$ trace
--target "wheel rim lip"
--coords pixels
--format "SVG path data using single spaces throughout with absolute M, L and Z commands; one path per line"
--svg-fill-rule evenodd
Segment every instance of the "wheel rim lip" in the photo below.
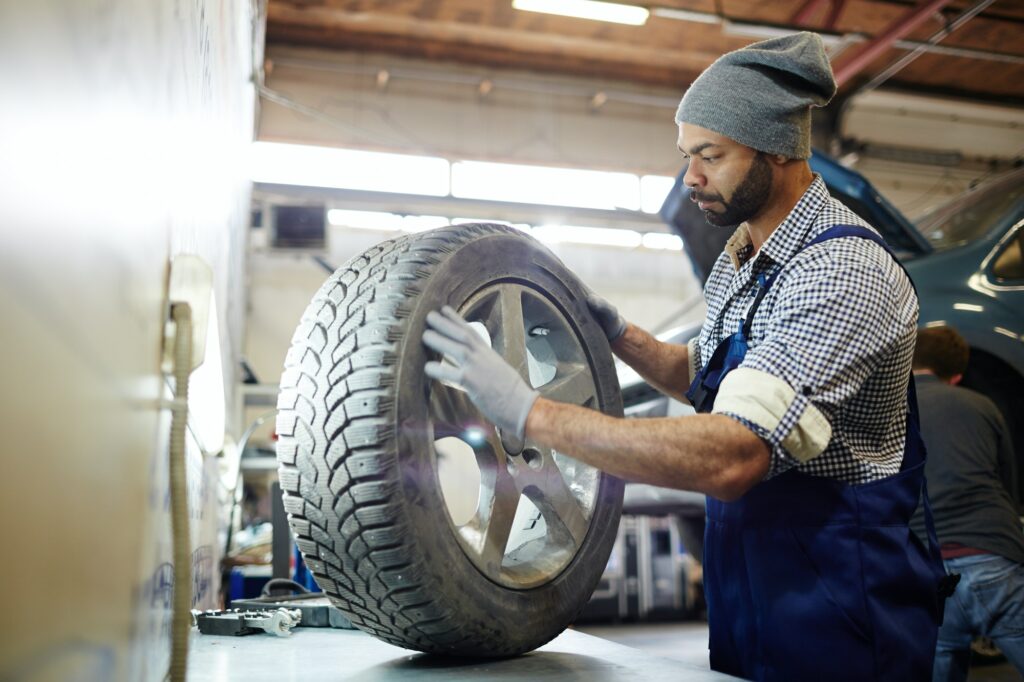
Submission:
M 547 561 L 527 561 L 507 567 L 503 563 L 497 570 L 486 565 L 480 549 L 464 532 L 468 524 L 456 524 L 452 517 L 452 512 L 440 480 L 435 428 L 436 416 L 428 405 L 427 418 L 430 428 L 429 440 L 433 472 L 449 528 L 463 552 L 485 578 L 503 587 L 516 590 L 528 590 L 550 583 L 562 574 L 580 552 L 593 523 L 604 478 L 595 468 L 577 463 L 594 474 L 590 486 L 583 491 L 589 501 L 576 500 L 583 509 L 586 519 L 586 532 L 574 547 L 549 547 L 552 540 L 546 540 L 544 548 Z M 586 368 L 592 385 L 591 393 L 595 406 L 600 402 L 600 390 L 594 377 L 595 368 L 583 343 L 580 331 L 559 304 L 544 291 L 519 278 L 506 278 L 485 283 L 479 287 L 459 305 L 458 312 L 472 321 L 473 312 L 484 302 L 505 289 L 514 288 L 519 290 L 521 299 L 528 296 L 552 313 L 561 328 L 573 340 L 573 352 Z M 482 479 L 477 502 L 477 512 L 483 506 L 484 484 Z M 528 463 L 519 456 L 510 458 L 521 468 L 528 468 Z M 484 422 L 480 427 L 496 431 L 494 427 Z M 568 457 L 552 450 L 555 459 Z M 570 490 L 573 482 L 565 480 L 566 489 Z M 507 546 L 502 558 L 508 558 Z M 552 535 L 550 528 L 544 537 Z M 516 498 L 523 494 L 517 489 Z

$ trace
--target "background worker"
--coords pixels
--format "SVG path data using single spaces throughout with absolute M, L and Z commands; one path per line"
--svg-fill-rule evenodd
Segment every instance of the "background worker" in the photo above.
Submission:
M 745 677 L 768 680 L 921 680 L 930 678 L 939 611 L 940 558 L 910 541 L 909 523 L 923 481 L 923 449 L 908 413 L 908 389 L 918 310 L 913 286 L 876 232 L 828 193 L 820 177 L 810 172 L 810 107 L 825 105 L 837 89 L 820 37 L 804 33 L 754 44 L 719 58 L 690 86 L 677 110 L 678 146 L 689 163 L 684 180 L 710 224 L 736 230 L 710 275 L 705 291 L 709 309 L 700 337 L 686 346 L 667 345 L 622 319 L 611 305 L 593 296 L 588 302 L 617 354 L 660 390 L 683 401 L 689 398 L 701 415 L 629 421 L 543 398 L 451 308 L 428 314 L 424 343 L 450 361 L 429 360 L 424 370 L 432 378 L 457 383 L 511 443 L 532 439 L 624 479 L 702 492 L 709 496 L 704 563 L 712 669 Z
M 987 397 L 958 385 L 968 365 L 969 347 L 959 333 L 949 326 L 919 330 L 913 364 L 918 391 L 922 435 L 928 451 L 926 477 L 942 556 L 948 572 L 961 574 L 961 582 L 946 604 L 944 621 L 939 631 L 933 681 L 966 681 L 968 673 L 971 640 L 976 636 L 989 636 L 1024 676 L 1024 531 L 1021 523 L 1014 451 L 1009 432 L 998 408 Z M 925 530 L 922 512 L 914 518 L 914 529 L 921 536 Z

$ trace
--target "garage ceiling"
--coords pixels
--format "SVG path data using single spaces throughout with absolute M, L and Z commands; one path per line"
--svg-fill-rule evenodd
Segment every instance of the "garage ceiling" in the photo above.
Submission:
M 378 52 L 463 63 L 615 79 L 682 89 L 721 53 L 739 48 L 784 28 L 808 27 L 828 35 L 835 68 L 841 69 L 895 28 L 913 25 L 895 46 L 885 47 L 854 72 L 842 89 L 849 94 L 910 52 L 914 42 L 923 43 L 978 2 L 970 0 L 924 0 L 920 2 L 891 0 L 661 0 L 657 3 L 639 3 L 653 11 L 645 26 L 630 26 L 514 10 L 511 0 L 268 0 L 267 43 L 323 47 L 349 51 Z M 1024 1 L 997 0 L 894 75 L 886 85 L 929 94 L 955 95 L 1008 104 L 1024 103 Z

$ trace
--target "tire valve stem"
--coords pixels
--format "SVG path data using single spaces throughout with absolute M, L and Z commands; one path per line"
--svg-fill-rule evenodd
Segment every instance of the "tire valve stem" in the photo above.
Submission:
M 550 329 L 546 327 L 542 326 L 533 326 L 529 331 L 529 335 L 533 337 L 542 336 L 546 336 L 550 334 Z

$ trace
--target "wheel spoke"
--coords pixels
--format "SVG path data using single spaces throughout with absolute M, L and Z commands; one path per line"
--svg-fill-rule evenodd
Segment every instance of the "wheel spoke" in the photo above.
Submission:
M 520 494 L 511 475 L 505 469 L 504 457 L 499 457 L 490 509 L 483 537 L 483 541 L 480 553 L 489 575 L 496 578 L 500 575 L 502 562 L 518 506 Z
M 525 380 L 529 381 L 529 372 L 526 348 L 526 334 L 522 303 L 522 290 L 515 286 L 507 286 L 500 291 L 499 298 L 492 310 L 493 347 Z
M 556 543 L 567 544 L 571 543 L 577 547 L 581 546 L 587 532 L 589 524 L 576 498 L 565 482 L 555 462 L 552 451 L 548 450 L 544 452 L 545 465 L 535 484 L 535 492 L 531 499 L 543 515 L 549 532 Z
M 552 381 L 538 389 L 544 397 L 560 402 L 578 405 L 582 405 L 594 397 L 596 392 L 593 380 L 586 366 L 582 364 L 575 363 L 559 366 L 557 375 Z

